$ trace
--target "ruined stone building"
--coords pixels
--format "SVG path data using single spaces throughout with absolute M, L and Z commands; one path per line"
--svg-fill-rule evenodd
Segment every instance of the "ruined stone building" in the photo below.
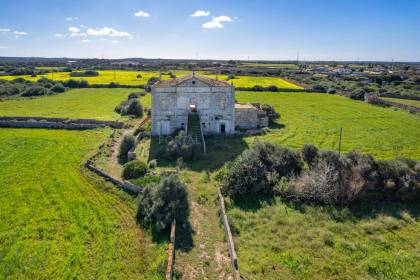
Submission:
M 236 129 L 252 129 L 267 126 L 268 122 L 266 114 L 251 104 L 235 104 L 235 91 L 234 87 L 225 81 L 194 75 L 166 80 L 159 81 L 152 86 L 152 108 L 151 112 L 152 124 L 152 135 L 169 135 L 179 129 L 191 130 L 194 125 L 194 119 L 197 119 L 195 124 L 204 135 L 219 134 L 225 134 L 229 135 L 234 134 Z

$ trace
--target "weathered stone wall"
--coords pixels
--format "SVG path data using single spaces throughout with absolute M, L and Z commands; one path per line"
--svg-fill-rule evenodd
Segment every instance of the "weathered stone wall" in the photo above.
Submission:
M 124 124 L 122 122 L 110 121 L 104 121 L 92 119 L 79 119 L 59 118 L 37 117 L 10 116 L 0 116 L 0 126 L 5 127 L 16 127 L 39 128 L 51 128 L 74 129 L 90 129 L 95 128 L 101 126 L 109 126 L 113 128 L 122 128 Z
M 249 104 L 237 104 L 235 108 L 235 124 L 237 128 L 242 129 L 252 129 L 266 127 L 268 126 L 268 118 L 265 112 L 261 111 L 257 108 Z

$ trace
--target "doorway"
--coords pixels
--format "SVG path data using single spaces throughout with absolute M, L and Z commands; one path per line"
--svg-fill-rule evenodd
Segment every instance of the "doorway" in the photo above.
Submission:
M 220 132 L 221 134 L 225 134 L 226 132 L 226 128 L 225 124 L 220 124 Z

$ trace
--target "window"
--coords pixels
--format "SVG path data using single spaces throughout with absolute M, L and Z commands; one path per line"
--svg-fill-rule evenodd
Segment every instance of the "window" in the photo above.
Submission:
M 196 81 L 192 81 L 192 84 L 195 85 L 196 83 Z
M 203 122 L 202 125 L 203 129 L 205 126 L 205 122 Z

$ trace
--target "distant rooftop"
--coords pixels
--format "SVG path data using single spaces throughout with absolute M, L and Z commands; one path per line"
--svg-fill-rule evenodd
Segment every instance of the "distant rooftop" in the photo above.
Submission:
M 230 84 L 225 81 L 213 79 L 207 77 L 194 75 L 189 75 L 183 77 L 175 78 L 167 80 L 163 80 L 159 81 L 152 86 L 155 87 L 172 87 L 177 86 L 182 83 L 189 80 L 195 79 L 204 83 L 208 85 L 208 86 L 217 87 L 226 87 L 231 86 Z

